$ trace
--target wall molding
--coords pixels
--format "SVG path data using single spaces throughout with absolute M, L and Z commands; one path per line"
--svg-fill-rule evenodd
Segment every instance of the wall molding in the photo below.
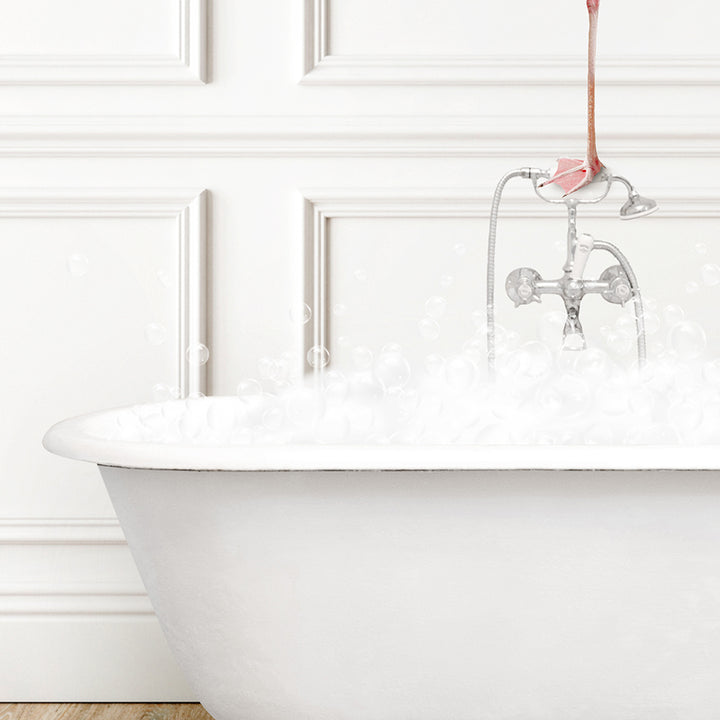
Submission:
M 304 40 L 305 44 L 304 73 L 300 83 L 311 85 L 432 85 L 439 86 L 474 85 L 506 86 L 541 85 L 585 85 L 587 62 L 586 56 L 535 55 L 510 53 L 501 55 L 335 55 L 330 52 L 329 0 L 305 0 Z M 698 55 L 634 55 L 602 57 L 597 61 L 603 85 L 623 86 L 674 85 L 692 85 L 703 86 L 720 84 L 720 55 L 702 54 Z
M 53 189 L 1 188 L 0 193 L 0 218 L 144 218 L 148 217 L 171 218 L 176 221 L 179 262 L 177 266 L 179 294 L 178 301 L 178 338 L 176 366 L 177 370 L 176 383 L 184 395 L 195 392 L 205 392 L 207 383 L 207 366 L 191 366 L 186 359 L 186 348 L 197 343 L 207 344 L 207 191 L 176 189 Z
M 169 55 L 139 55 L 131 54 L 79 55 L 34 53 L 28 54 L 0 54 L 0 85 L 129 85 L 197 84 L 206 82 L 207 56 L 207 0 L 177 0 L 178 23 L 177 52 Z
M 140 615 L 153 616 L 154 612 L 147 594 L 132 587 L 113 584 L 78 582 L 58 583 L 50 581 L 41 583 L 16 583 L 0 585 L 0 618 L 11 616 L 101 616 L 112 615 L 135 616 Z
M 305 221 L 303 249 L 303 297 L 300 301 L 311 305 L 313 321 L 304 332 L 302 358 L 314 346 L 328 347 L 330 310 L 328 299 L 329 269 L 328 261 L 330 244 L 329 221 L 334 218 L 468 218 L 489 219 L 493 188 L 324 188 L 303 190 Z M 664 188 L 652 193 L 660 206 L 660 211 L 644 222 L 657 222 L 667 218 L 720 218 L 720 187 L 714 188 Z M 524 183 L 517 179 L 504 195 L 501 213 L 502 218 L 561 219 L 566 218 L 564 206 L 547 204 L 540 201 L 528 186 L 524 195 L 517 192 Z M 615 218 L 625 198 L 623 193 L 617 195 L 618 202 L 581 206 L 578 212 L 585 218 Z
M 56 518 L 9 518 L 0 518 L 0 545 L 49 545 L 85 545 L 89 546 L 108 545 L 127 545 L 126 540 L 117 519 L 113 517 L 102 518 L 82 517 Z
M 583 117 L 540 115 L 534 118 L 502 115 L 418 116 L 178 116 L 88 116 L 84 117 L 6 116 L 0 119 L 0 157 L 284 157 L 488 157 L 521 158 L 523 163 L 537 162 L 573 151 L 583 155 L 587 135 Z M 609 164 L 614 158 L 720 158 L 720 119 L 715 116 L 603 116 L 598 129 L 603 157 Z

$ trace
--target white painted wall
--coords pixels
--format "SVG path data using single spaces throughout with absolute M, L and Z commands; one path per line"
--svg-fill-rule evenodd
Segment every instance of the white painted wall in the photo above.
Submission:
M 313 303 L 312 244 L 323 227 L 328 254 L 326 319 L 333 362 L 348 362 L 337 339 L 375 344 L 398 337 L 416 355 L 429 349 L 414 329 L 426 297 L 438 293 L 441 274 L 454 275 L 447 317 L 432 351 L 449 353 L 464 333 L 470 311 L 482 305 L 486 224 L 490 192 L 498 177 L 512 166 L 547 165 L 557 154 L 583 154 L 585 9 L 583 0 L 497 2 L 410 0 L 124 0 L 0 0 L 0 268 L 0 371 L 5 379 L 0 426 L 0 694 L 3 700 L 183 700 L 191 697 L 165 646 L 96 470 L 43 453 L 39 441 L 47 425 L 69 415 L 149 398 L 157 382 L 230 394 L 242 377 L 258 374 L 258 360 L 287 353 L 299 367 L 309 342 L 289 320 L 289 309 L 303 300 Z M 689 296 L 681 288 L 699 277 L 702 262 L 720 262 L 718 90 L 720 67 L 714 32 L 720 22 L 720 8 L 702 1 L 603 0 L 601 22 L 598 106 L 600 158 L 663 202 L 664 214 L 621 226 L 611 208 L 581 215 L 581 228 L 618 242 L 630 257 L 646 291 L 663 303 L 677 300 L 710 331 L 710 344 L 720 345 L 715 315 L 720 286 Z M 555 243 L 564 233 L 563 217 L 538 206 L 519 184 L 510 194 L 498 260 L 498 276 L 521 263 L 549 272 L 561 263 Z M 183 348 L 192 339 L 204 339 L 212 350 L 207 377 L 189 372 Z M 531 335 L 537 316 L 502 305 L 501 319 Z M 584 316 L 590 340 L 613 308 L 588 305 Z M 87 273 L 71 274 L 66 264 L 75 255 L 87 259 Z M 147 342 L 148 323 L 165 327 L 163 343 Z M 709 246 L 704 258 L 693 250 L 698 241 Z M 467 249 L 461 259 L 451 248 L 460 241 Z M 332 314 L 337 303 L 348 306 L 346 314 Z M 207 280 L 207 307 L 200 301 Z

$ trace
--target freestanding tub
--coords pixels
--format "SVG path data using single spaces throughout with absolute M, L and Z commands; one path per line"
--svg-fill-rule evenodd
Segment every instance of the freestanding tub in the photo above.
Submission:
M 172 650 L 201 702 L 217 720 L 714 720 L 720 713 L 720 489 L 718 451 L 710 448 L 496 447 L 205 447 L 104 440 L 93 429 L 114 419 L 108 412 L 65 421 L 50 429 L 43 443 L 52 453 L 97 462 L 147 590 Z

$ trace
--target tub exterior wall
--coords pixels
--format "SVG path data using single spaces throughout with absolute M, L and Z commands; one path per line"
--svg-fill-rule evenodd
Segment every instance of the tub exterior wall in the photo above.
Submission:
M 4 380 L 0 420 L 0 699 L 23 701 L 179 701 L 193 698 L 166 646 L 96 468 L 49 455 L 39 445 L 46 428 L 64 417 L 149 399 L 155 384 L 181 385 L 186 359 L 182 333 L 208 331 L 207 393 L 234 393 L 240 379 L 258 374 L 258 360 L 288 353 L 297 370 L 314 340 L 313 322 L 300 329 L 289 322 L 289 310 L 306 301 L 327 321 L 332 362 L 343 368 L 353 345 L 401 342 L 413 359 L 430 352 L 448 356 L 475 329 L 469 312 L 484 305 L 485 238 L 492 185 L 507 169 L 584 153 L 585 5 L 581 0 L 482 2 L 474 0 L 271 0 L 141 0 L 0 2 L 0 158 L 1 376 Z M 651 3 L 602 3 L 600 26 L 597 113 L 600 157 L 662 203 L 662 214 L 632 224 L 616 221 L 622 199 L 581 215 L 580 229 L 619 244 L 660 308 L 680 296 L 687 316 L 715 329 L 720 285 L 685 294 L 705 263 L 720 263 L 718 152 L 720 138 L 717 47 L 720 5 L 702 0 L 657 0 Z M 527 195 L 521 184 L 513 187 L 501 218 L 498 277 L 523 264 L 552 277 L 563 258 L 564 222 Z M 559 307 L 549 297 L 543 304 L 516 310 L 499 298 L 499 321 L 531 339 L 540 316 Z M 428 296 L 444 294 L 449 301 L 438 340 L 429 343 L 417 331 Z M 582 317 L 590 345 L 602 343 L 600 328 L 618 318 L 618 308 L 589 300 Z M 314 271 L 315 242 L 327 229 L 326 278 Z M 208 291 L 181 294 L 182 280 L 191 277 Z M 697 606 L 696 621 L 713 621 L 712 607 Z M 185 250 L 207 248 L 205 265 Z M 718 355 L 720 335 L 712 329 L 707 339 Z M 324 306 L 313 299 L 322 287 L 329 288 Z M 678 498 L 684 498 L 684 476 L 676 477 Z M 547 526 L 559 520 L 549 507 Z
M 103 477 L 168 640 L 195 693 L 217 720 L 250 717 L 260 720 L 300 719 L 389 720 L 401 717 L 470 720 L 532 718 L 611 720 L 682 717 L 687 720 L 712 720 L 720 703 L 716 678 L 720 668 L 720 486 L 714 473 L 392 472 L 257 473 L 149 471 L 102 468 Z

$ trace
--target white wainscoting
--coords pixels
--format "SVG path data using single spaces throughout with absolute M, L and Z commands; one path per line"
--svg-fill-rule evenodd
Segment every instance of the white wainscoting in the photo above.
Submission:
M 3 0 L 0 5 L 4 20 L 0 32 L 0 85 L 147 84 L 186 84 L 203 83 L 206 79 L 206 0 L 61 0 L 29 0 L 19 3 Z
M 431 0 L 384 2 L 380 0 L 305 0 L 305 83 L 352 85 L 535 85 L 584 84 L 587 59 L 582 52 L 584 32 L 562 32 L 567 23 L 579 24 L 585 11 L 582 3 L 558 2 L 551 6 L 526 0 L 510 3 L 468 3 L 463 0 L 453 0 L 439 5 Z M 631 4 L 604 5 L 602 9 L 604 31 L 603 43 L 632 48 L 632 53 L 601 55 L 598 69 L 605 84 L 634 86 L 720 83 L 720 60 L 713 38 L 702 32 L 708 50 L 699 54 L 697 42 L 687 54 L 648 51 L 659 33 L 651 32 L 667 11 L 641 3 Z M 685 4 L 679 18 L 690 30 L 701 17 L 713 12 L 700 0 Z M 517 18 L 525 16 L 524 31 L 513 29 Z M 628 28 L 643 28 L 629 43 Z M 457 53 L 457 45 L 471 46 L 467 52 Z M 343 39 L 350 42 L 352 50 L 343 52 Z M 464 42 L 455 42 L 461 34 Z
M 188 365 L 185 350 L 191 343 L 206 342 L 206 191 L 178 189 L 0 189 L 0 247 L 9 276 L 3 286 L 8 292 L 4 305 L 8 314 L 12 295 L 17 301 L 3 322 L 8 334 L 1 360 L 13 388 L 4 394 L 0 528 L 0 637 L 8 651 L 0 669 L 0 696 L 20 700 L 124 699 L 122 690 L 144 682 L 138 665 L 121 678 L 97 674 L 99 649 L 111 658 L 129 630 L 146 656 L 170 668 L 160 670 L 158 692 L 187 694 L 167 650 L 95 467 L 70 465 L 45 453 L 39 442 L 49 423 L 108 402 L 124 403 L 151 398 L 152 376 L 185 393 L 205 391 L 206 368 Z M 133 330 L 121 318 L 142 317 L 145 307 L 149 320 L 163 320 L 167 340 L 147 348 L 141 324 Z M 102 348 L 112 330 L 126 337 L 114 364 Z M 39 299 L 56 305 L 49 317 L 57 318 L 58 332 L 48 332 Z M 63 504 L 67 510 L 103 509 L 108 516 L 57 516 Z M 89 644 L 91 625 L 114 646 Z M 73 660 L 63 668 L 58 646 Z M 80 265 L 72 275 L 64 265 L 73 259 Z M 118 294 L 103 298 L 97 294 L 103 286 Z M 136 387 L 134 398 L 120 372 Z M 69 668 L 74 668 L 76 681 L 68 684 Z M 144 256 L 151 264 L 146 274 L 141 266 Z M 138 240 L 123 239 L 123 227 Z M 138 253 L 145 238 L 154 242 Z M 70 255 L 62 247 L 81 250 Z M 171 314 L 157 317 L 162 307 Z M 153 699 L 149 680 L 146 697 Z M 22 254 L 12 248 L 24 245 Z

